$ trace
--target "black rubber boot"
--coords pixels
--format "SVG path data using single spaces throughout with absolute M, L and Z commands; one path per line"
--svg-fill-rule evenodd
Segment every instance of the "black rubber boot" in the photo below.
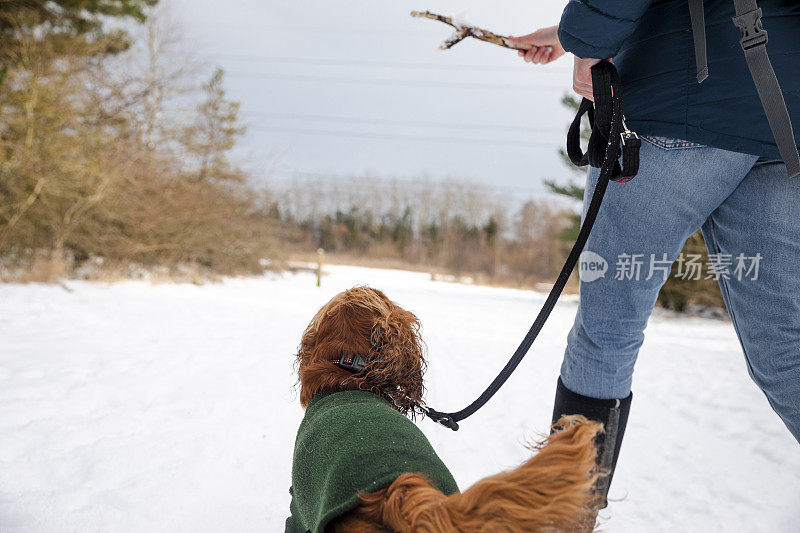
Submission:
M 632 393 L 623 399 L 596 399 L 578 394 L 568 389 L 559 376 L 555 399 L 552 423 L 554 424 L 563 415 L 570 415 L 575 414 L 582 415 L 591 420 L 602 422 L 605 428 L 605 432 L 597 437 L 597 463 L 602 474 L 597 482 L 596 489 L 598 500 L 597 509 L 607 507 L 607 495 L 617 461 L 628 418 L 632 397 Z

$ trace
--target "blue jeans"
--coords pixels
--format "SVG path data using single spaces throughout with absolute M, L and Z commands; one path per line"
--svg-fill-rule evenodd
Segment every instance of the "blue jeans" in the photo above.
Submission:
M 697 145 L 684 141 L 655 137 L 642 140 L 640 173 L 629 183 L 611 183 L 586 249 L 601 257 L 585 253 L 582 259 L 579 309 L 570 335 L 560 375 L 565 385 L 574 392 L 599 399 L 626 397 L 630 391 L 634 365 L 644 337 L 643 333 L 671 264 L 678 259 L 685 272 L 692 258 L 679 257 L 683 243 L 701 227 L 714 268 L 703 268 L 700 275 L 719 278 L 722 294 L 742 346 L 750 374 L 794 436 L 800 441 L 800 177 L 788 180 L 783 162 L 762 160 L 756 156 Z M 599 171 L 593 168 L 588 174 L 586 200 L 592 195 Z

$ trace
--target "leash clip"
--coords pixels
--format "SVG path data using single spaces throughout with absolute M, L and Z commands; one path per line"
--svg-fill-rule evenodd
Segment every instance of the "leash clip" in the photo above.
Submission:
M 623 130 L 620 134 L 622 145 L 626 145 L 628 141 L 630 141 L 634 139 L 638 140 L 639 138 L 638 134 L 634 131 L 629 130 L 625 121 L 625 118 L 623 114 L 622 120 L 622 124 Z
M 423 413 L 426 416 L 435 422 L 456 432 L 459 428 L 458 423 L 453 419 L 451 415 L 437 411 L 434 409 L 429 407 L 421 401 L 414 403 Z

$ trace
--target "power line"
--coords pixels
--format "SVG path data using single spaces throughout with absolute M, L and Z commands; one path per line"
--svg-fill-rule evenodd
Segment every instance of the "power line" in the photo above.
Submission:
M 303 26 L 279 25 L 223 24 L 216 24 L 214 25 L 203 25 L 195 26 L 199 29 L 210 29 L 250 30 L 266 32 L 282 32 L 295 33 L 299 35 L 307 35 L 317 33 L 329 33 L 346 35 L 361 34 L 380 35 L 393 34 L 416 35 L 431 35 L 431 31 L 423 29 L 415 30 L 410 29 L 382 28 L 378 29 L 374 28 L 349 28 L 338 26 L 319 26 L 315 27 Z
M 339 123 L 366 124 L 438 128 L 486 130 L 499 131 L 513 131 L 534 133 L 547 132 L 555 132 L 564 133 L 566 128 L 518 126 L 514 125 L 466 123 L 452 122 L 417 121 L 409 120 L 378 118 L 364 118 L 329 115 L 307 114 L 280 112 L 273 112 L 251 111 L 244 114 L 261 117 L 294 120 L 304 120 Z
M 456 144 L 474 144 L 498 146 L 520 146 L 530 148 L 535 146 L 555 148 L 558 146 L 550 142 L 536 141 L 508 140 L 434 136 L 408 135 L 397 134 L 357 132 L 342 130 L 329 130 L 273 126 L 258 126 L 251 128 L 260 131 L 267 131 L 293 133 L 308 135 L 313 135 L 345 137 L 373 140 L 396 140 L 442 142 Z
M 517 67 L 467 64 L 377 61 L 344 59 L 326 59 L 280 56 L 267 56 L 244 54 L 210 54 L 210 57 L 225 59 L 242 60 L 266 63 L 295 64 L 327 66 L 356 66 L 383 67 L 399 69 L 453 70 L 468 71 L 511 72 L 517 73 L 530 72 L 530 67 L 526 68 L 521 65 Z M 538 67 L 537 74 L 564 74 L 571 71 L 571 69 L 548 67 L 544 68 Z
M 486 83 L 454 82 L 373 78 L 337 77 L 329 76 L 282 74 L 234 71 L 227 73 L 233 76 L 268 79 L 283 81 L 359 84 L 380 85 L 388 86 L 450 88 L 477 89 L 506 90 L 513 90 L 533 92 L 537 90 L 558 91 L 565 91 L 564 87 L 559 84 L 545 85 L 537 85 Z

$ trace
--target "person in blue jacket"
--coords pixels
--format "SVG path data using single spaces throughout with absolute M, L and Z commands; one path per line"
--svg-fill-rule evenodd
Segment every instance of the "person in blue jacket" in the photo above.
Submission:
M 643 138 L 639 176 L 629 183 L 611 185 L 586 248 L 608 264 L 605 276 L 581 276 L 579 309 L 568 342 L 557 386 L 554 420 L 562 414 L 582 414 L 606 422 L 606 436 L 600 447 L 610 473 L 598 489 L 605 497 L 624 433 L 631 399 L 632 374 L 647 323 L 673 262 L 678 261 L 678 273 L 716 277 L 743 350 L 749 373 L 794 437 L 800 441 L 800 176 L 790 180 L 740 44 L 740 30 L 731 22 L 735 14 L 733 0 L 705 0 L 704 6 L 708 77 L 700 84 L 688 0 L 569 0 L 559 25 L 512 39 L 515 43 L 534 45 L 523 57 L 530 63 L 549 63 L 569 51 L 574 55 L 574 92 L 592 99 L 590 67 L 602 60 L 613 60 L 623 81 L 623 104 L 628 126 Z M 768 53 L 792 122 L 800 129 L 800 2 L 789 0 L 760 0 L 761 23 L 768 34 Z M 710 255 L 710 265 L 692 264 L 693 258 L 679 257 L 683 243 L 701 227 Z M 680 364 L 689 365 L 701 352 L 674 353 Z M 599 172 L 593 168 L 587 178 L 586 199 L 590 198 Z M 799 137 L 788 135 L 789 144 L 795 156 Z M 708 398 L 712 391 L 703 391 L 697 398 Z

